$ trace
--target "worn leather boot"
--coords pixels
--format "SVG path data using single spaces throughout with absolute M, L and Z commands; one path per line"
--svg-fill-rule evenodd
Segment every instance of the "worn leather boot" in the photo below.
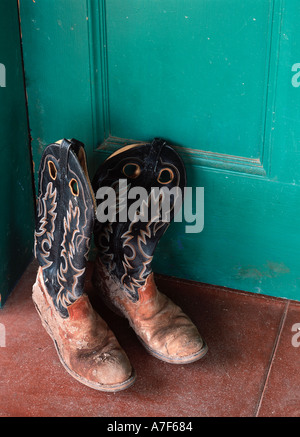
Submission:
M 93 310 L 88 297 L 83 291 L 84 285 L 86 264 L 94 222 L 95 205 L 87 170 L 85 154 L 83 144 L 75 140 L 63 140 L 47 146 L 42 157 L 39 172 L 39 187 L 35 236 L 35 254 L 40 264 L 33 290 L 33 300 L 44 327 L 54 342 L 60 360 L 64 367 L 75 379 L 92 388 L 103 391 L 114 392 L 127 388 L 134 382 L 135 376 L 128 358 L 104 320 Z
M 165 295 L 158 291 L 151 268 L 151 263 L 156 246 L 173 218 L 176 204 L 176 194 L 170 196 L 169 204 L 163 204 L 167 198 L 164 194 L 151 196 L 151 187 L 181 188 L 182 192 L 186 182 L 185 168 L 182 161 L 174 149 L 161 139 L 156 139 L 151 143 L 136 144 L 124 147 L 111 155 L 99 168 L 93 180 L 93 189 L 96 194 L 97 210 L 97 219 L 95 223 L 95 241 L 98 251 L 93 277 L 93 283 L 108 306 L 116 312 L 126 317 L 142 343 L 149 353 L 162 360 L 170 363 L 181 364 L 193 362 L 201 358 L 207 352 L 207 348 L 196 327 L 187 315 Z M 103 214 L 106 208 L 101 191 L 105 187 L 111 187 L 115 190 L 117 203 L 114 214 L 106 222 Z M 124 214 L 132 209 L 136 200 L 126 199 L 127 192 L 132 188 L 137 189 L 142 186 L 146 191 L 146 196 L 141 203 L 134 216 L 125 219 Z M 118 180 L 122 178 L 122 186 Z M 163 213 L 163 205 L 167 207 Z M 154 213 L 150 214 L 151 207 Z

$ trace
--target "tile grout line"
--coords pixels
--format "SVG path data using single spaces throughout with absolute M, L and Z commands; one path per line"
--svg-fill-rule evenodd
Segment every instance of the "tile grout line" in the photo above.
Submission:
M 278 330 L 272 351 L 270 357 L 266 374 L 263 381 L 262 388 L 259 399 L 254 412 L 254 417 L 258 417 L 258 416 L 262 403 L 267 386 L 269 378 L 273 364 L 276 354 L 281 336 L 286 319 L 290 303 L 289 299 L 285 305 L 283 313 L 280 322 Z

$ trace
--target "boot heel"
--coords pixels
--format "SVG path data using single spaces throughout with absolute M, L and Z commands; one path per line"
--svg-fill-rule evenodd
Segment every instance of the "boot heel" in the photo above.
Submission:
M 43 292 L 39 284 L 36 282 L 33 287 L 32 299 L 37 312 L 40 318 L 42 325 L 50 337 L 53 339 L 53 334 L 49 326 L 49 325 L 43 315 L 43 314 L 47 314 L 48 309 L 50 308 L 46 305 L 40 302 L 40 304 L 37 302 L 41 299 L 44 299 Z M 39 307 L 41 306 L 42 308 Z
M 119 316 L 123 318 L 125 318 L 125 317 L 121 310 L 115 305 L 114 304 L 110 296 L 109 296 L 104 292 L 100 292 L 102 293 L 97 293 L 96 297 L 100 297 L 101 301 L 114 313 Z M 96 290 L 100 290 L 103 289 L 101 278 L 98 277 L 98 270 L 99 269 L 95 268 L 92 277 L 92 282 Z
M 113 304 L 110 299 L 110 298 L 104 295 L 103 294 L 102 299 L 104 304 L 114 313 L 119 316 L 123 318 L 125 318 L 124 314 L 122 313 L 120 309 Z

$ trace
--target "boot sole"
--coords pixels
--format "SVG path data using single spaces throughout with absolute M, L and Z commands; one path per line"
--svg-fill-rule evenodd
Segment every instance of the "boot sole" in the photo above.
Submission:
M 203 341 L 203 345 L 201 349 L 196 353 L 188 356 L 180 357 L 175 357 L 173 358 L 160 353 L 156 351 L 151 348 L 137 335 L 137 337 L 140 342 L 147 351 L 149 354 L 162 361 L 172 364 L 187 364 L 195 362 L 199 360 L 205 356 L 208 351 L 208 347 L 206 343 Z
M 89 387 L 99 391 L 114 393 L 124 390 L 130 387 L 135 382 L 136 378 L 136 374 L 134 370 L 132 370 L 132 374 L 130 378 L 122 383 L 108 385 L 106 384 L 94 383 L 79 375 L 71 369 L 68 366 L 65 362 L 62 356 L 58 345 L 53 335 L 50 327 L 47 322 L 43 317 L 37 304 L 33 299 L 34 304 L 43 326 L 46 331 L 52 340 L 54 344 L 56 350 L 60 361 L 65 370 L 75 379 L 81 383 Z M 41 293 L 43 293 L 39 286 L 38 286 Z

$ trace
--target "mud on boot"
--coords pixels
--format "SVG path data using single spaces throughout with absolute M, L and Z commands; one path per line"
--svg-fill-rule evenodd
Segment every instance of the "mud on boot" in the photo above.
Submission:
M 40 265 L 34 286 L 32 297 L 43 325 L 53 341 L 60 360 L 67 372 L 80 382 L 96 390 L 115 392 L 129 387 L 135 381 L 135 375 L 127 356 L 104 320 L 94 311 L 84 290 L 85 274 L 87 260 L 94 223 L 95 209 L 95 202 L 88 176 L 85 153 L 83 144 L 75 140 L 62 140 L 48 146 L 42 156 L 39 170 L 37 216 L 35 234 L 35 255 Z
M 157 289 L 151 267 L 151 262 L 157 245 L 174 216 L 176 194 L 170 196 L 169 209 L 163 213 L 164 192 L 156 196 L 151 194 L 153 188 L 159 189 L 163 187 L 170 189 L 178 188 L 182 191 L 186 184 L 186 175 L 183 162 L 174 149 L 163 140 L 157 138 L 151 143 L 142 143 L 126 146 L 114 153 L 99 167 L 92 184 L 96 196 L 98 220 L 95 221 L 95 241 L 98 251 L 93 277 L 94 284 L 102 298 L 109 307 L 126 317 L 142 343 L 149 353 L 164 361 L 177 364 L 190 363 L 203 357 L 207 351 L 207 347 L 194 324 L 182 310 L 165 295 Z M 98 190 L 104 187 L 112 187 L 116 194 L 116 215 L 111 220 L 99 217 L 104 208 L 104 202 Z M 141 187 L 146 191 L 146 197 L 137 209 L 135 215 L 124 220 L 124 207 L 128 213 L 136 200 L 128 199 L 124 202 L 127 191 Z M 149 217 L 151 208 L 156 212 Z

